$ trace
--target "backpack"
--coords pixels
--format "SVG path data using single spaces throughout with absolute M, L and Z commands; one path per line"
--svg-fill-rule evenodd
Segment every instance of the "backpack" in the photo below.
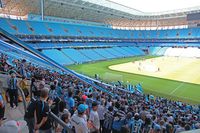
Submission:
M 33 117 L 34 119 L 34 112 L 36 108 L 37 99 L 33 98 L 32 98 L 28 106 L 27 107 L 26 111 L 25 112 L 25 116 L 23 117 L 28 118 L 32 118 Z

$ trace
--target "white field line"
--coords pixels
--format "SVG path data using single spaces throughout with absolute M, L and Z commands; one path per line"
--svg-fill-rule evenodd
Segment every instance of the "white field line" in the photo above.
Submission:
M 183 96 L 179 96 L 172 94 L 171 95 L 171 96 L 178 97 L 176 98 L 181 98 L 194 101 L 199 102 L 198 100 L 195 100 L 191 98 Z M 148 90 L 150 90 L 154 92 L 159 92 L 153 89 L 149 88 L 148 88 Z M 163 93 L 161 92 L 160 92 L 158 93 Z M 162 94 L 167 94 L 165 93 L 164 93 Z M 169 96 L 170 96 L 170 94 L 168 94 Z M 179 86 L 180 86 L 180 85 L 179 84 Z
M 170 94 L 172 94 L 176 91 L 181 87 L 182 87 L 184 83 L 182 83 L 174 89 Z

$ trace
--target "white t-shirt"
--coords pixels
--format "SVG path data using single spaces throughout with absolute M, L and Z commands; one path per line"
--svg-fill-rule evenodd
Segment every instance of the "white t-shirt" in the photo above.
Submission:
M 85 114 L 84 113 L 83 117 L 86 122 L 87 120 L 87 115 Z M 77 115 L 78 115 L 78 111 L 77 110 L 73 113 Z
M 99 116 L 97 112 L 98 111 L 95 111 L 91 110 L 89 118 L 90 122 L 91 120 L 92 122 L 95 127 L 96 128 L 92 128 L 91 130 L 92 132 L 97 130 L 96 129 L 98 130 L 100 127 L 100 123 Z
M 87 125 L 87 121 L 84 121 L 86 120 L 82 117 L 80 117 L 76 114 L 74 114 L 71 119 L 71 123 L 73 127 L 74 125 L 75 129 L 75 132 L 78 133 L 88 133 L 89 131 Z

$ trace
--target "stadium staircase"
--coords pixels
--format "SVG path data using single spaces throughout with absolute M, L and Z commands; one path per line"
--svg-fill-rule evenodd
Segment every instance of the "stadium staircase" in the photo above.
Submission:
M 129 55 L 133 55 L 131 56 L 135 55 L 134 51 L 131 50 L 127 47 L 122 47 L 120 48 L 128 52 L 129 53 L 131 54 Z
M 125 56 L 123 57 L 128 56 L 128 55 L 121 50 L 116 47 L 113 47 L 112 49 L 121 55 L 123 56 L 121 57 Z
M 94 51 L 95 51 L 101 55 L 105 57 L 107 58 L 105 59 L 113 59 L 117 57 L 107 51 L 106 52 L 105 48 L 100 48 L 98 49 L 94 49 Z
M 64 52 L 61 50 L 60 51 L 61 53 L 66 56 L 66 58 L 70 59 L 73 63 L 77 63 L 74 59 L 69 56 Z
M 71 49 L 62 49 L 61 51 L 65 53 L 66 55 L 74 60 L 78 63 L 88 62 L 91 60 L 89 59 L 81 54 L 81 53 L 74 49 L 70 48 Z
M 101 54 L 94 50 L 93 51 L 104 59 L 104 60 L 107 59 L 106 56 Z
M 103 49 L 110 54 L 115 58 L 119 58 L 121 56 L 117 54 L 116 53 L 114 50 L 114 54 L 111 48 L 106 49 L 108 48 Z
M 1 82 L 0 93 L 1 91 L 4 98 L 5 102 L 4 100 L 5 108 L 5 118 L 7 119 L 2 122 L 4 123 L 11 120 L 22 121 L 24 120 L 24 116 L 26 107 L 26 103 L 22 102 L 19 102 L 18 107 L 16 109 L 12 109 L 11 110 L 10 105 L 8 102 L 7 103 L 5 99 L 7 99 L 6 96 L 6 91 L 8 87 L 7 84 L 8 75 L 4 74 L 0 74 L 0 80 Z M 19 97 L 23 100 L 25 100 L 25 97 L 23 92 L 19 87 Z M 29 128 L 25 127 L 22 129 L 23 133 L 27 133 Z
M 80 50 L 76 50 L 83 56 L 84 56 L 90 60 L 88 61 L 92 61 L 92 58 L 87 55 L 83 53 L 84 52 Z

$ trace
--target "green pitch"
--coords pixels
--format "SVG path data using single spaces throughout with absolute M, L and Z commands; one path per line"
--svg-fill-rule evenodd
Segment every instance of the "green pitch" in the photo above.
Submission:
M 99 62 L 76 65 L 66 66 L 69 68 L 85 75 L 92 77 L 97 73 L 104 82 L 120 81 L 118 80 L 125 82 L 123 83 L 129 82 L 133 84 L 141 83 L 146 94 L 152 94 L 156 96 L 160 96 L 168 98 L 173 100 L 186 102 L 189 103 L 196 104 L 200 104 L 200 85 L 176 81 L 174 80 L 170 80 L 141 75 L 124 72 L 116 71 L 109 69 L 108 67 L 112 65 L 120 64 L 132 61 L 133 61 L 144 59 L 153 58 L 156 56 L 144 56 L 142 57 L 133 57 L 120 59 L 116 59 L 107 61 L 99 61 Z M 199 73 L 198 71 L 197 74 Z

